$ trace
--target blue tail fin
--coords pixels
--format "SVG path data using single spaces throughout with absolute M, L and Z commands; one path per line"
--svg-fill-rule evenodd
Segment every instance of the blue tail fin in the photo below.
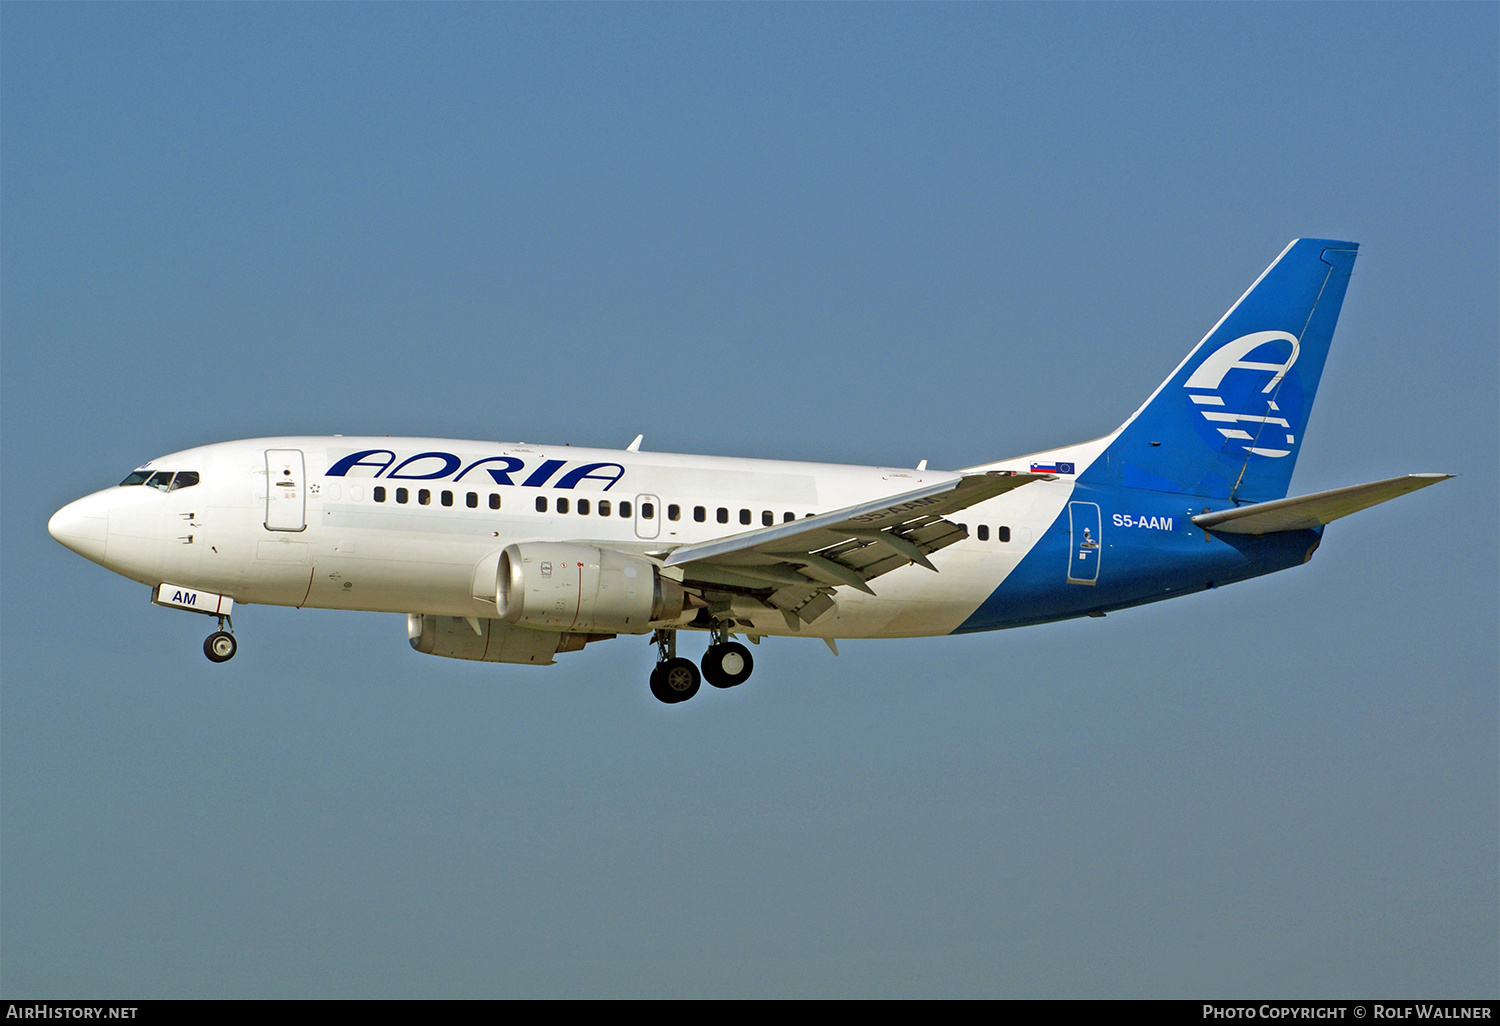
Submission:
M 1302 238 L 1292 242 L 1114 437 L 1080 480 L 1245 501 L 1261 501 L 1285 497 L 1357 251 L 1355 243 Z

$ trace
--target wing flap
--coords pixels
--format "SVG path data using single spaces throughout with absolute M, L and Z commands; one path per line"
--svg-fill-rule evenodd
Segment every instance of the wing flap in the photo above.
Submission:
M 1454 475 L 1435 473 L 1414 474 L 1296 497 L 1274 500 L 1237 508 L 1200 514 L 1191 518 L 1194 524 L 1206 530 L 1223 533 L 1260 535 L 1282 531 L 1301 530 L 1322 526 L 1342 517 L 1447 479 Z

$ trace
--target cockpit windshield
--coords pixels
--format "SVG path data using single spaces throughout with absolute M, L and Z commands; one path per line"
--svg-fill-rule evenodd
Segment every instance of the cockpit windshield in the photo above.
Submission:
M 122 486 L 145 485 L 164 491 L 172 491 L 196 485 L 200 482 L 199 472 L 187 471 L 176 472 L 168 471 L 153 471 L 141 469 L 133 471 L 119 484 Z

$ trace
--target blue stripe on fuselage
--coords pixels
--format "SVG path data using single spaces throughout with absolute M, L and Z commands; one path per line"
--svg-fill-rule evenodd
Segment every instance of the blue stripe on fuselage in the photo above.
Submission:
M 1007 578 L 954 633 L 967 633 L 1055 621 L 1157 601 L 1266 574 L 1305 562 L 1320 541 L 1321 529 L 1283 532 L 1262 536 L 1209 534 L 1192 524 L 1190 517 L 1205 511 L 1205 499 L 1196 496 L 1079 483 L 1057 517 Z M 1097 560 L 1095 584 L 1070 583 L 1069 577 L 1083 539 L 1080 523 L 1101 524 L 1096 547 L 1085 556 Z M 1087 515 L 1095 504 L 1100 509 L 1097 522 Z M 1087 579 L 1089 574 L 1073 570 L 1073 576 Z

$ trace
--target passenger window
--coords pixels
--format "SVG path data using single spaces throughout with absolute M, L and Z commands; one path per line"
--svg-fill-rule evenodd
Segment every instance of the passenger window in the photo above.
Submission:
M 180 472 L 176 474 L 171 485 L 173 491 L 197 485 L 200 479 L 198 472 Z
M 742 508 L 739 513 L 739 520 L 742 525 L 747 525 L 751 523 L 751 510 Z
M 674 522 L 680 520 L 681 510 L 680 506 L 676 504 L 670 504 L 667 508 L 667 515 L 669 520 Z
M 569 512 L 570 504 L 569 499 L 561 497 L 556 500 L 556 513 L 565 514 Z
M 431 501 L 431 492 L 427 489 L 420 489 L 418 492 L 418 503 L 424 505 L 429 505 Z
M 619 501 L 619 516 L 627 519 L 631 517 L 632 505 L 629 501 Z
M 1011 529 L 1007 526 L 1000 526 L 997 530 L 997 535 L 998 541 L 1008 543 L 1011 539 Z
M 501 507 L 501 496 L 497 493 L 489 493 L 488 505 L 491 510 L 499 510 Z
M 727 508 L 719 507 L 716 513 L 716 518 L 719 524 L 727 524 L 729 521 L 729 513 Z
M 988 525 L 979 525 L 977 528 L 977 538 L 981 541 L 989 541 L 989 529 Z
M 774 516 L 772 512 L 767 510 L 762 512 L 762 522 L 763 526 L 771 526 L 774 522 Z
M 606 517 L 611 516 L 612 508 L 610 500 L 598 500 L 598 512 L 601 517 Z
M 443 490 L 440 495 L 441 504 L 446 507 L 452 507 L 454 500 L 453 492 L 447 490 Z
M 640 514 L 643 519 L 649 520 L 654 518 L 654 504 L 649 502 L 643 502 L 640 507 Z
M 791 522 L 796 519 L 795 514 L 791 512 L 785 512 L 783 518 L 783 522 Z
M 548 509 L 548 500 L 546 496 L 538 496 L 535 501 L 535 505 L 537 512 L 545 513 Z
M 706 509 L 702 506 L 694 506 L 693 517 L 695 522 L 702 523 L 706 521 Z
M 588 515 L 590 511 L 590 500 L 584 499 L 577 500 L 577 511 L 579 515 Z
M 409 496 L 409 490 L 405 487 L 396 489 L 396 501 L 400 504 L 404 504 L 408 502 Z
M 374 486 L 372 493 L 374 501 L 378 503 L 384 503 L 386 500 L 386 488 L 383 486 Z
M 466 496 L 466 503 L 467 507 L 472 509 L 478 507 L 478 497 L 477 493 L 469 492 Z

